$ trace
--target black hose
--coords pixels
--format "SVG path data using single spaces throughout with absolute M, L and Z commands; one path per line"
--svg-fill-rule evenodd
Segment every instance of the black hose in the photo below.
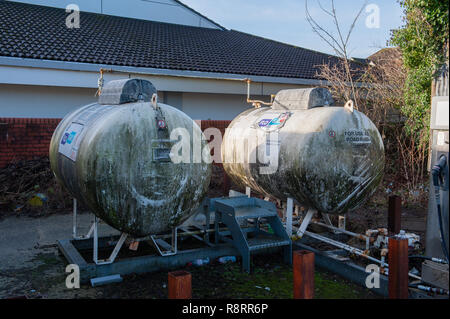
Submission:
M 436 165 L 433 166 L 432 170 L 433 184 L 435 188 L 435 195 L 436 199 L 437 209 L 439 224 L 442 250 L 446 259 L 448 264 L 449 258 L 445 238 L 443 224 L 442 220 L 440 192 L 440 183 L 441 173 L 445 168 L 447 164 L 447 157 L 443 154 L 439 159 Z
M 449 256 L 446 244 L 444 233 L 442 218 L 441 209 L 441 205 L 439 204 L 437 205 L 438 213 L 439 224 L 441 236 L 441 242 L 442 250 L 447 261 L 447 264 L 449 261 Z

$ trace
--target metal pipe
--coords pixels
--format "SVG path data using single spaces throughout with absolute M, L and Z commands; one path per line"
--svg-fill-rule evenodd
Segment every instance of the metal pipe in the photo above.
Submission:
M 216 229 L 208 229 L 207 231 L 203 230 L 193 231 L 178 233 L 177 236 L 180 237 L 199 235 L 207 233 L 214 233 Z M 172 238 L 172 234 L 166 234 L 164 235 L 158 235 L 154 236 L 154 239 L 165 239 Z M 133 239 L 136 241 L 142 241 L 151 240 L 151 236 L 147 236 L 145 237 Z M 227 228 L 220 228 L 219 231 L 225 231 L 230 230 Z M 117 241 L 111 241 L 108 243 L 113 244 L 117 243 Z M 243 227 L 242 229 L 244 230 L 250 228 L 254 228 L 252 227 Z
M 245 80 L 247 83 L 247 103 L 252 103 L 256 108 L 260 108 L 262 106 L 260 105 L 272 106 L 274 97 L 275 96 L 271 95 L 271 103 L 258 100 L 254 100 L 250 99 L 250 88 L 251 80 L 249 79 L 245 79 Z
M 364 252 L 361 250 L 351 246 L 331 239 L 308 231 L 305 231 L 305 235 L 307 235 L 318 240 L 332 245 L 345 250 L 362 257 L 380 264 L 384 264 L 386 267 L 385 272 L 386 276 L 388 273 L 388 269 L 389 265 L 373 257 L 369 256 Z M 420 280 L 422 278 L 411 273 L 407 274 L 412 278 Z
M 428 292 L 444 295 L 449 295 L 449 291 L 444 289 L 431 287 L 421 284 L 411 284 L 410 283 L 409 288 L 413 288 Z
M 351 246 L 331 239 L 308 231 L 307 232 L 306 230 L 304 234 L 316 239 L 332 245 L 350 252 L 375 262 L 380 263 L 381 263 L 381 261 L 373 257 L 369 256 L 363 251 L 357 248 Z
M 319 222 L 313 221 L 311 221 L 311 223 L 336 231 L 341 233 L 346 234 L 351 236 L 365 241 L 368 239 L 370 239 L 369 237 L 362 234 L 359 234 L 345 230 L 346 229 L 339 228 Z

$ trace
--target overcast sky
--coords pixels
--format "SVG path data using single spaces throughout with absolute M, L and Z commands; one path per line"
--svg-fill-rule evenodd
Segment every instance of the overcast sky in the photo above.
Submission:
M 334 54 L 333 50 L 313 32 L 305 17 L 305 0 L 181 0 L 181 1 L 228 29 L 232 29 L 299 46 L 323 52 Z M 342 28 L 346 33 L 358 11 L 367 2 L 369 11 L 364 10 L 350 39 L 350 56 L 357 57 L 367 57 L 386 45 L 391 30 L 399 27 L 403 24 L 402 19 L 402 9 L 396 0 L 335 0 L 337 14 L 342 24 Z M 331 20 L 320 8 L 317 0 L 308 0 L 311 16 L 325 26 L 331 31 L 335 30 Z M 370 19 L 375 17 L 374 4 L 379 8 L 379 28 L 376 27 L 376 20 Z M 330 8 L 331 0 L 320 0 L 323 8 Z M 366 27 L 366 19 L 369 19 L 371 28 Z

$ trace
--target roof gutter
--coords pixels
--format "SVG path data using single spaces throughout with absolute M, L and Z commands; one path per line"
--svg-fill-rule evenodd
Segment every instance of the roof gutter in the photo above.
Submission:
M 0 56 L 0 65 L 7 66 L 52 69 L 88 72 L 94 72 L 98 73 L 102 69 L 114 72 L 159 76 L 177 77 L 199 79 L 235 81 L 247 81 L 249 78 L 252 82 L 265 83 L 274 83 L 300 85 L 323 86 L 330 84 L 326 81 L 322 80 L 295 78 L 277 77 L 237 74 L 207 72 L 180 70 L 168 69 L 146 68 L 86 63 L 59 61 L 9 57 Z

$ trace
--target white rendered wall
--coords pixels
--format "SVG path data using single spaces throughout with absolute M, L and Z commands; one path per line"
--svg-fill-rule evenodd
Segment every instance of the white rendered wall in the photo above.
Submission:
M 65 115 L 81 106 L 95 102 L 97 99 L 94 95 L 97 90 L 88 88 L 77 88 L 19 85 L 10 85 L 0 84 L 0 117 L 29 118 L 63 118 Z M 167 103 L 173 102 L 174 106 L 180 109 L 192 118 L 196 120 L 230 120 L 250 106 L 245 102 L 245 95 L 185 93 L 169 92 L 167 99 Z M 164 96 L 165 92 L 160 92 L 160 101 L 164 101 Z
M 97 66 L 97 70 L 93 71 L 83 71 L 49 68 L 29 67 L 2 65 L 2 57 L 0 57 L 0 84 L 35 85 L 39 86 L 62 87 L 97 88 L 98 86 L 99 71 L 102 66 Z M 162 74 L 158 75 L 148 75 L 143 73 L 123 72 L 116 72 L 112 73 L 105 73 L 104 78 L 105 83 L 114 80 L 126 78 L 142 78 L 151 81 L 159 91 L 184 92 L 231 94 L 240 94 L 245 95 L 247 92 L 247 85 L 245 81 L 207 78 L 174 76 L 166 75 Z M 251 83 L 251 95 L 266 95 L 275 94 L 281 90 L 305 87 L 312 87 L 299 84 L 271 83 L 269 78 L 264 83 L 257 81 Z M 73 63 L 56 62 L 60 65 L 74 65 Z M 21 59 L 12 58 L 15 62 L 20 63 Z M 75 65 L 84 66 L 89 66 L 89 64 L 75 64 Z M 133 69 L 137 71 L 141 71 L 138 67 Z M 226 74 L 220 75 L 226 78 Z M 37 63 L 42 62 L 36 59 Z
M 29 118 L 61 118 L 71 111 L 81 106 L 96 102 L 95 89 L 38 86 L 10 85 L 0 84 L 0 117 Z
M 8 0 L 12 1 L 61 8 L 65 8 L 70 4 L 77 4 L 81 11 L 99 13 L 110 15 L 126 17 L 147 20 L 202 27 L 215 28 L 219 28 L 218 26 L 173 0 L 159 0 L 155 1 L 151 0 Z
M 252 106 L 246 103 L 246 95 L 222 94 L 223 95 L 215 94 L 187 93 L 183 93 L 183 105 L 182 110 L 195 120 L 233 120 L 236 116 Z M 270 99 L 270 97 L 265 97 L 266 101 Z M 262 97 L 256 96 L 255 98 L 264 98 Z

